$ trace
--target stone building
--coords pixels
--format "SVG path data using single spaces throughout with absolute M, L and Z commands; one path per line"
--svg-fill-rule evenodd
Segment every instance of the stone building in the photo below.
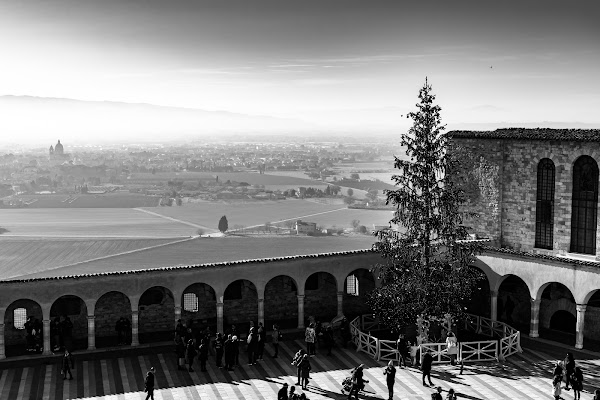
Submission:
M 577 347 L 583 347 L 583 337 L 600 337 L 600 275 L 595 275 L 600 269 L 600 244 L 598 234 L 598 194 L 600 151 L 600 130 L 510 129 L 491 131 L 450 131 L 452 149 L 463 162 L 462 180 L 468 199 L 468 209 L 478 212 L 479 218 L 468 222 L 472 228 L 472 233 L 491 240 L 490 252 L 503 255 L 505 267 L 519 259 L 523 261 L 522 270 L 503 280 L 504 290 L 501 294 L 492 287 L 492 295 L 496 297 L 498 316 L 525 324 L 530 313 L 532 337 L 539 335 L 538 326 L 543 329 L 573 333 L 577 332 Z M 593 273 L 583 288 L 567 265 Z M 552 278 L 541 275 L 548 263 L 562 264 L 566 269 Z

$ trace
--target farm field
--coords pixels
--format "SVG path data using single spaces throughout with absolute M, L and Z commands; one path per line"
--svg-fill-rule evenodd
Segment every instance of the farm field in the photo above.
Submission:
M 306 217 L 306 220 L 317 222 L 316 219 L 323 217 L 324 213 L 339 213 L 333 210 L 345 209 L 345 205 L 329 204 L 324 204 L 302 199 L 287 199 L 276 201 L 246 202 L 234 202 L 230 203 L 218 202 L 187 203 L 179 207 L 163 207 L 143 208 L 145 210 L 180 220 L 216 229 L 221 216 L 226 215 L 229 223 L 229 228 L 233 229 L 234 225 L 241 225 L 248 226 L 261 225 L 267 222 L 275 223 L 282 220 L 302 218 L 307 215 L 320 214 L 314 217 Z
M 0 236 L 0 237 L 13 236 L 44 237 L 109 237 L 162 238 L 187 237 L 195 234 L 198 228 L 138 211 L 132 208 L 92 208 L 88 209 L 78 208 L 51 208 L 39 209 L 0 209 L 0 227 L 9 230 Z
M 51 270 L 55 268 L 100 258 L 161 245 L 174 242 L 174 239 L 62 239 L 41 239 L 0 237 L 0 280 L 14 278 L 27 273 L 33 273 Z
M 12 196 L 12 198 L 19 199 L 31 203 L 25 208 L 127 208 L 157 206 L 159 201 L 159 197 L 133 193 L 106 193 L 104 194 L 77 194 L 73 195 L 63 194 L 49 194 Z

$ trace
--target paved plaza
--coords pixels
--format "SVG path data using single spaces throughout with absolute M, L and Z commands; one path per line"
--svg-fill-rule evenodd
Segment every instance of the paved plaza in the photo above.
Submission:
M 292 385 L 296 383 L 295 368 L 290 363 L 292 355 L 305 343 L 291 340 L 282 342 L 279 359 L 268 356 L 271 349 L 268 344 L 264 360 L 253 366 L 245 365 L 245 353 L 240 354 L 241 366 L 230 372 L 215 367 L 214 358 L 210 357 L 208 373 L 203 373 L 197 364 L 195 372 L 177 371 L 175 352 L 162 347 L 158 351 L 148 348 L 142 348 L 126 353 L 75 354 L 74 380 L 63 380 L 60 371 L 59 357 L 49 363 L 37 362 L 16 363 L 0 365 L 0 399 L 63 399 L 86 398 L 113 400 L 120 399 L 144 399 L 143 386 L 145 373 L 151 366 L 155 366 L 158 389 L 155 393 L 155 399 L 229 399 L 264 400 L 274 399 L 283 382 Z M 553 360 L 564 356 L 566 348 L 528 340 L 524 345 L 524 352 L 512 356 L 503 363 L 468 364 L 461 376 L 453 366 L 434 366 L 433 383 L 442 387 L 445 395 L 450 387 L 459 392 L 459 398 L 475 400 L 512 399 L 551 399 L 551 373 Z M 387 399 L 386 381 L 382 372 L 384 363 L 375 361 L 365 354 L 349 349 L 337 349 L 332 356 L 319 354 L 311 359 L 312 368 L 310 384 L 307 393 L 308 399 L 345 399 L 340 390 L 340 383 L 353 367 L 361 363 L 365 363 L 365 378 L 370 381 L 362 394 L 361 399 Z M 412 368 L 397 370 L 394 399 L 430 399 L 434 388 L 422 387 L 420 371 Z M 575 358 L 584 372 L 584 392 L 581 399 L 591 399 L 593 389 L 600 386 L 600 357 L 592 353 L 578 353 Z M 573 391 L 563 391 L 563 399 L 573 399 Z

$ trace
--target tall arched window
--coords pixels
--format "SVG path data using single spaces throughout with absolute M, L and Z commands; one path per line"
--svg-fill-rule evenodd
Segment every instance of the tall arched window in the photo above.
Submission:
M 599 171 L 597 163 L 592 157 L 586 156 L 582 156 L 575 162 L 573 170 L 573 185 L 571 227 L 571 240 L 570 251 L 573 252 L 587 254 L 596 254 L 596 247 L 597 212 L 598 202 L 598 187 Z
M 539 162 L 537 170 L 537 184 L 536 207 L 536 220 L 535 243 L 535 247 L 546 249 L 553 249 L 553 221 L 555 181 L 555 167 L 553 162 L 549 158 L 544 158 Z

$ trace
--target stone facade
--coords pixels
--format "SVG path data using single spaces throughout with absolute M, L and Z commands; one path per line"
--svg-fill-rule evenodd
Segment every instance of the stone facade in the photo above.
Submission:
M 512 135 L 494 135 L 494 131 L 482 136 L 477 132 L 450 132 L 454 152 L 459 146 L 466 179 L 465 187 L 469 201 L 468 208 L 480 215 L 479 219 L 467 222 L 476 234 L 482 237 L 490 237 L 497 246 L 522 251 L 529 251 L 544 254 L 565 255 L 570 251 L 573 178 L 573 165 L 580 156 L 587 155 L 600 163 L 600 141 L 526 139 L 522 130 Z M 535 248 L 537 169 L 539 162 L 545 158 L 552 160 L 555 166 L 555 183 L 553 243 L 553 250 L 539 249 Z M 600 235 L 596 234 L 596 257 L 600 256 Z

